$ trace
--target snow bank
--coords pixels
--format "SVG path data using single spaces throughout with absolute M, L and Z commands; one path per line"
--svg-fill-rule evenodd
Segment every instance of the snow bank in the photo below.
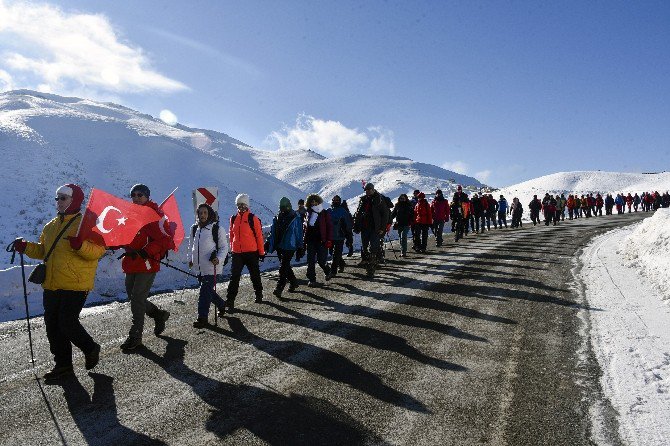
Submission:
M 669 213 L 658 211 L 654 216 L 637 225 L 612 231 L 595 238 L 584 251 L 580 259 L 582 265 L 580 277 L 590 310 L 585 314 L 589 321 L 588 327 L 592 346 L 602 371 L 601 384 L 604 395 L 618 414 L 619 433 L 626 445 L 667 445 L 670 437 L 670 346 L 670 308 L 667 304 L 667 293 L 659 291 L 658 285 L 664 277 L 657 268 L 651 269 L 648 264 L 662 260 L 667 263 L 670 234 L 667 225 Z M 596 443 L 608 444 L 609 440 L 600 433 L 599 428 L 602 424 L 601 406 L 597 403 L 591 410 Z M 636 245 L 636 261 L 629 261 L 623 253 L 632 245 Z M 637 244 L 641 233 L 646 239 L 644 244 Z M 640 274 L 643 269 L 654 272 L 645 276 Z
M 624 241 L 619 251 L 628 262 L 628 266 L 637 270 L 661 291 L 662 298 L 666 301 L 670 300 L 670 207 L 656 211 L 652 217 L 644 220 Z

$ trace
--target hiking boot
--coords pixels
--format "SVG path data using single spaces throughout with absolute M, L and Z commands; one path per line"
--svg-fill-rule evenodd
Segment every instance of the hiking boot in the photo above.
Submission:
M 230 314 L 233 314 L 235 311 L 234 304 L 234 300 L 231 300 L 229 299 L 225 301 L 225 311 Z
M 319 287 L 321 285 L 318 282 L 314 281 L 309 281 L 307 285 L 308 287 L 313 288 Z
M 121 344 L 120 348 L 123 350 L 133 350 L 142 345 L 142 339 L 140 338 L 129 336 L 124 343 Z
M 276 288 L 273 292 L 272 294 L 276 296 L 277 298 L 281 298 L 283 289 Z M 290 290 L 290 287 L 289 288 Z
M 345 260 L 341 260 L 341 262 L 338 267 L 338 272 L 342 273 L 343 271 L 344 273 L 345 265 L 346 265 L 344 261 Z
M 155 322 L 154 333 L 157 336 L 161 335 L 165 329 L 165 324 L 167 320 L 168 320 L 170 316 L 170 312 L 165 310 L 164 310 L 155 318 Z
M 74 375 L 73 367 L 71 364 L 66 366 L 55 366 L 52 370 L 48 372 L 43 375 L 44 380 L 48 381 L 51 380 L 56 380 L 65 377 L 69 376 Z
M 206 318 L 196 318 L 198 319 L 194 322 L 193 323 L 193 327 L 199 329 L 204 328 L 209 325 L 208 323 L 208 319 Z
M 263 296 L 262 292 L 257 292 L 255 296 L 255 303 L 262 303 L 263 301 Z
M 99 344 L 96 344 L 93 350 L 87 354 L 85 354 L 85 366 L 86 370 L 90 370 L 94 368 L 98 364 L 100 351 L 101 348 Z
M 300 285 L 296 282 L 297 283 L 291 283 L 288 288 L 288 291 L 292 293 L 296 291 L 296 290 L 299 286 Z

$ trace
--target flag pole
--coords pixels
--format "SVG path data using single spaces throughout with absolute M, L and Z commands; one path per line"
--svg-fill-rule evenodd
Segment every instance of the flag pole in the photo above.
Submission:
M 92 187 L 87 200 L 86 205 L 82 214 L 82 217 L 79 224 L 75 237 L 79 237 L 81 227 L 83 223 L 85 214 L 89 204 L 90 204 L 90 200 L 93 193 L 94 188 Z
M 163 200 L 164 201 L 160 203 L 159 207 L 162 207 L 169 198 L 172 195 L 177 191 L 178 187 L 177 187 Z

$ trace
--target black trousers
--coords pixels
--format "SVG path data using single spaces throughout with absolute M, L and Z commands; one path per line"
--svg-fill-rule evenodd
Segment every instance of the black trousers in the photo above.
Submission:
M 88 291 L 58 290 L 44 290 L 43 296 L 44 318 L 47 336 L 51 352 L 54 356 L 55 363 L 57 367 L 72 365 L 72 343 L 86 354 L 92 352 L 96 345 L 92 338 L 80 323 L 79 316 L 88 295 Z
M 278 249 L 277 252 L 280 259 L 279 278 L 277 285 L 277 289 L 283 290 L 287 282 L 291 284 L 296 284 L 297 280 L 292 268 L 291 263 L 295 251 L 281 250 Z
M 332 273 L 336 273 L 339 266 L 343 264 L 343 249 L 345 240 L 334 240 L 333 243 L 332 267 Z
M 443 245 L 443 233 L 445 222 L 443 221 L 434 221 L 433 225 L 433 229 L 435 234 L 436 239 L 436 243 L 439 245 Z
M 231 270 L 231 276 L 227 291 L 227 299 L 233 301 L 234 301 L 238 293 L 241 274 L 244 266 L 246 266 L 250 274 L 250 278 L 256 295 L 262 294 L 263 289 L 260 275 L 259 258 L 258 252 L 246 252 L 242 253 L 232 253 Z
M 419 249 L 425 251 L 427 246 L 428 234 L 429 229 L 430 225 L 426 224 L 415 224 L 417 232 L 419 235 Z

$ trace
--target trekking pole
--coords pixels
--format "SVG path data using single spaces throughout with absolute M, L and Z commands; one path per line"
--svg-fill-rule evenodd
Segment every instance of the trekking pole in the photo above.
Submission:
M 214 292 L 216 295 L 217 276 L 216 268 L 216 264 L 214 264 L 214 284 L 213 286 Z M 214 311 L 215 317 L 215 326 L 218 327 L 218 310 L 215 304 L 215 313 Z
M 22 276 L 22 280 L 24 296 L 24 301 L 26 312 L 26 318 L 28 330 L 31 361 L 34 370 L 35 364 L 34 351 L 33 347 L 31 326 L 30 321 L 28 302 L 27 291 L 26 279 L 25 272 L 25 266 L 23 253 L 19 253 L 20 255 L 20 260 Z M 14 246 L 15 240 L 7 246 L 6 251 L 8 252 L 12 252 L 12 255 L 10 263 L 13 264 L 15 259 L 16 250 Z

